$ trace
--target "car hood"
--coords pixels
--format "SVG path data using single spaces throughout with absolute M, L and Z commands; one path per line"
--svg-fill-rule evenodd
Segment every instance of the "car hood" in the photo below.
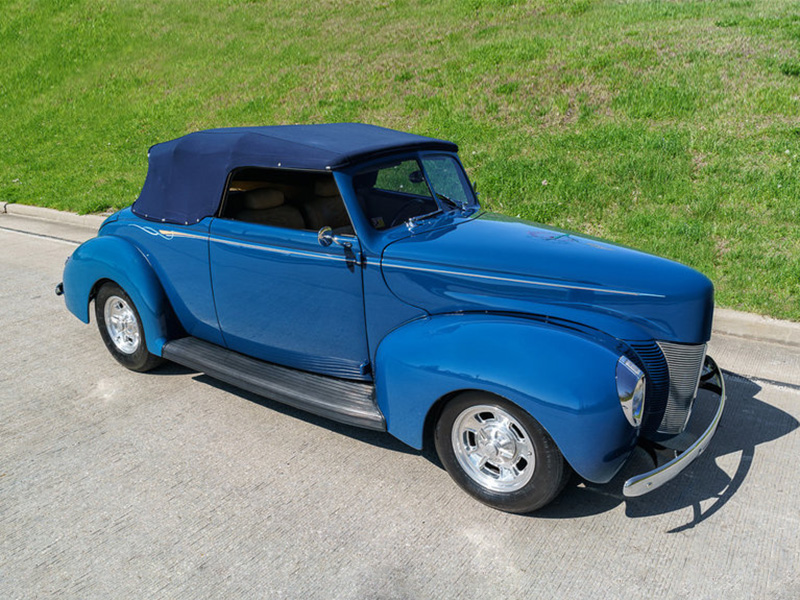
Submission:
M 501 311 L 551 317 L 584 324 L 626 340 L 656 339 L 689 344 L 703 343 L 709 340 L 713 310 L 713 285 L 704 275 L 679 263 L 589 237 L 491 213 L 483 213 L 478 217 L 458 224 L 412 235 L 392 243 L 385 248 L 382 257 L 382 269 L 386 283 L 397 297 L 430 313 L 477 311 Z

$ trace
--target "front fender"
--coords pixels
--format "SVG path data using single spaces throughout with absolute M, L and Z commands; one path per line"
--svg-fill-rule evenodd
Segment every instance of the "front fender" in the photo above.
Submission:
M 412 447 L 421 448 L 426 417 L 437 400 L 460 390 L 483 390 L 506 398 L 531 414 L 550 434 L 573 469 L 590 482 L 603 483 L 608 482 L 625 462 L 636 443 L 637 431 L 628 424 L 621 409 L 616 389 L 615 371 L 619 353 L 596 340 L 562 327 L 519 317 L 484 314 L 451 314 L 421 319 L 405 325 L 385 337 L 378 348 L 376 358 L 376 389 L 379 406 L 386 418 L 388 431 Z
M 102 280 L 112 280 L 122 287 L 134 302 L 141 318 L 148 350 L 153 354 L 160 356 L 162 347 L 168 338 L 168 324 L 169 304 L 160 283 L 148 261 L 137 248 L 124 239 L 111 236 L 101 236 L 90 240 L 78 247 L 68 260 L 63 274 L 63 289 L 67 309 L 85 323 L 89 323 L 89 305 L 96 283 Z

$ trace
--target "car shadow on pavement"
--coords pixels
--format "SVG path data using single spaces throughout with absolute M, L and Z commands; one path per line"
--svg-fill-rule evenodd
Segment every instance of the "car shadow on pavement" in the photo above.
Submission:
M 167 376 L 186 375 L 194 373 L 199 375 L 199 372 L 197 371 L 170 361 L 166 361 L 155 369 L 147 372 L 148 376 L 152 375 L 157 376 Z
M 408 454 L 420 454 L 417 450 L 410 447 L 385 432 L 375 431 L 340 423 L 247 391 L 213 378 L 205 374 L 175 365 L 176 369 L 181 369 L 180 373 L 196 373 L 195 380 L 248 400 L 266 408 L 319 427 L 323 428 L 377 447 Z M 171 368 L 168 364 L 158 370 Z
M 693 509 L 692 520 L 669 531 L 674 534 L 695 527 L 720 510 L 738 491 L 748 476 L 758 446 L 786 435 L 797 429 L 799 422 L 788 413 L 755 398 L 762 389 L 756 382 L 736 374 L 725 372 L 727 404 L 715 436 L 708 448 L 689 468 L 663 487 L 641 497 L 627 499 L 622 496 L 623 483 L 629 478 L 653 468 L 652 459 L 640 448 L 618 475 L 608 484 L 598 485 L 585 482 L 575 475 L 557 501 L 532 515 L 541 518 L 569 518 L 589 516 L 610 510 L 622 503 L 626 503 L 626 515 L 635 518 L 664 514 L 688 507 Z M 689 429 L 700 432 L 713 416 L 714 404 L 698 402 L 689 424 Z M 732 475 L 717 464 L 717 458 L 735 454 L 738 462 Z M 731 464 L 731 459 L 726 459 L 725 464 Z
M 602 485 L 587 482 L 574 474 L 561 495 L 549 505 L 530 515 L 536 518 L 560 519 L 585 517 L 603 513 L 625 503 L 627 516 L 637 518 L 664 514 L 688 507 L 693 509 L 692 520 L 669 531 L 675 533 L 693 528 L 720 510 L 734 496 L 748 476 L 757 446 L 777 439 L 794 431 L 800 423 L 789 414 L 756 398 L 762 388 L 754 381 L 731 372 L 725 372 L 727 404 L 715 436 L 708 448 L 689 468 L 663 487 L 641 497 L 626 499 L 622 494 L 623 483 L 629 478 L 653 468 L 653 461 L 645 451 L 639 449 L 612 481 Z M 195 380 L 248 400 L 274 411 L 376 447 L 407 454 L 418 454 L 438 468 L 443 468 L 435 452 L 426 441 L 426 448 L 421 453 L 384 432 L 373 431 L 338 423 L 246 391 L 190 369 L 168 362 L 150 373 L 162 375 L 181 375 L 194 373 Z M 689 426 L 689 430 L 702 431 L 710 421 L 716 407 L 715 402 L 697 402 Z M 717 465 L 717 458 L 736 454 L 738 462 L 732 475 Z

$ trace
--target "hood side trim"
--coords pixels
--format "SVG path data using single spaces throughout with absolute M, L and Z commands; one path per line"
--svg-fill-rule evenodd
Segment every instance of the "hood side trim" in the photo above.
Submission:
M 383 260 L 381 264 L 382 268 L 394 268 L 474 278 L 529 285 L 543 287 L 569 289 L 630 296 L 639 297 L 665 298 L 665 295 L 640 292 L 598 288 L 565 284 L 553 283 L 538 281 L 527 279 L 521 279 L 458 271 L 423 267 L 401 264 L 393 261 Z

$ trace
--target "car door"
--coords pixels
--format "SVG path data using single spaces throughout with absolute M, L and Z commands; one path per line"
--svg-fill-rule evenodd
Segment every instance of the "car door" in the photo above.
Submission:
M 351 379 L 368 379 L 368 352 L 366 340 L 360 250 L 356 236 L 344 236 L 351 247 L 347 248 L 336 243 L 323 247 L 318 240 L 317 232 L 216 217 L 210 227 L 210 268 L 218 319 L 226 344 L 230 349 L 267 361 L 313 372 Z

